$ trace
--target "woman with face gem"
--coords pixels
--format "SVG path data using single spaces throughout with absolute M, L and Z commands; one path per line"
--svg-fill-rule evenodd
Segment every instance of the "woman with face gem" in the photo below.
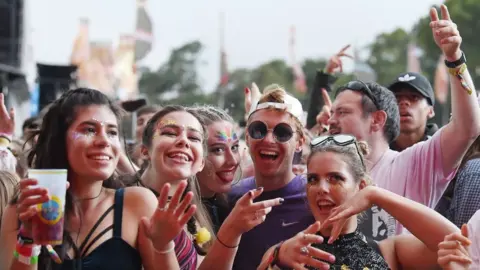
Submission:
M 267 251 L 258 269 L 292 268 L 297 269 L 429 269 L 437 266 L 437 255 L 438 245 L 446 235 L 459 231 L 457 227 L 432 209 L 383 189 L 366 185 L 369 180 L 365 167 L 363 156 L 367 151 L 366 144 L 357 142 L 351 135 L 338 135 L 334 136 L 322 136 L 311 141 L 312 148 L 307 163 L 307 201 L 316 222 L 310 227 Z M 376 205 L 389 213 L 407 228 L 413 235 L 405 235 L 397 236 L 378 242 L 367 239 L 357 229 L 357 215 L 371 207 Z
M 0 232 L 0 268 L 20 270 L 41 269 L 110 269 L 125 270 L 146 269 L 178 269 L 178 263 L 171 247 L 173 239 L 195 211 L 195 206 L 189 207 L 193 193 L 188 193 L 182 200 L 181 195 L 187 183 L 179 183 L 179 192 L 174 196 L 170 205 L 165 205 L 167 196 L 164 192 L 158 199 L 147 189 L 139 187 L 122 188 L 114 173 L 120 154 L 119 125 L 120 111 L 108 97 L 96 90 L 81 88 L 66 92 L 50 106 L 43 119 L 37 142 L 33 147 L 28 158 L 30 168 L 40 169 L 63 168 L 67 169 L 69 187 L 65 201 L 63 243 L 48 250 L 39 246 L 32 237 L 32 218 L 37 215 L 37 205 L 50 201 L 47 189 L 37 186 L 36 179 L 24 179 L 20 181 L 18 195 L 5 211 Z M 149 236 L 142 240 L 139 229 Z M 154 252 L 158 255 L 153 258 L 148 255 Z
M 261 223 L 272 207 L 281 203 L 281 198 L 277 198 L 261 203 L 253 203 L 254 199 L 262 193 L 261 189 L 251 191 L 242 198 L 240 203 L 236 205 L 231 214 L 217 234 L 217 238 L 209 243 L 203 243 L 203 233 L 209 234 L 213 232 L 210 219 L 200 200 L 200 194 L 198 184 L 195 175 L 203 169 L 205 164 L 205 151 L 207 132 L 195 114 L 181 106 L 166 106 L 149 120 L 143 134 L 142 143 L 142 153 L 148 165 L 141 178 L 140 184 L 147 186 L 154 192 L 159 193 L 162 186 L 167 183 L 172 187 L 170 191 L 174 192 L 181 181 L 187 181 L 186 191 L 193 192 L 193 203 L 198 207 L 195 216 L 188 221 L 187 228 L 188 234 L 182 230 L 175 240 L 175 248 L 181 269 L 196 269 L 198 264 L 201 269 L 230 269 L 242 234 Z M 205 257 L 197 258 L 197 254 Z M 222 258 L 221 262 L 217 258 Z
M 203 204 L 206 208 L 212 221 L 215 231 L 217 231 L 229 213 L 228 203 L 226 193 L 229 192 L 232 186 L 240 177 L 241 172 L 240 165 L 239 139 L 234 130 L 234 120 L 224 111 L 218 108 L 211 106 L 206 105 L 193 108 L 192 112 L 199 116 L 208 131 L 207 148 L 207 156 L 205 166 L 201 172 L 197 174 Z

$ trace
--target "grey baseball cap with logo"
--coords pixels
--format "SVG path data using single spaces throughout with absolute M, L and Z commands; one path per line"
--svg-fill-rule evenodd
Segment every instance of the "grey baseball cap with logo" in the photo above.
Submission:
M 433 106 L 435 101 L 435 97 L 433 89 L 428 79 L 422 75 L 418 73 L 412 72 L 407 72 L 399 75 L 388 87 L 391 91 L 395 93 L 397 91 L 404 89 L 410 89 L 417 92 L 427 99 L 429 105 Z

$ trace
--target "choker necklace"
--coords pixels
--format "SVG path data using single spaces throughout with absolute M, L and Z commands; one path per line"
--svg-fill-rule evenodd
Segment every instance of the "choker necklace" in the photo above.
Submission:
M 97 198 L 101 195 L 103 190 L 105 189 L 102 187 L 98 195 L 94 196 L 95 197 L 85 198 L 77 199 L 74 201 L 83 201 L 92 200 Z

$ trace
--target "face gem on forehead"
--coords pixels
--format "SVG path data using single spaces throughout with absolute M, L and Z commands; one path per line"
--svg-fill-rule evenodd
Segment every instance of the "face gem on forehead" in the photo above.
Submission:
M 217 136 L 216 137 L 220 140 L 224 142 L 229 142 L 234 141 L 238 139 L 237 135 L 234 131 L 232 135 L 232 129 L 227 129 L 229 130 L 221 131 L 217 132 Z
M 177 125 L 177 122 L 175 120 L 169 119 L 165 119 L 167 120 L 161 120 L 160 122 L 160 126 L 171 125 Z

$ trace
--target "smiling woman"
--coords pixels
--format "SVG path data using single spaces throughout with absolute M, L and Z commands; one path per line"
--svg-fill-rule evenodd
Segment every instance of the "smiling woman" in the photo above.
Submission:
M 207 155 L 205 167 L 201 172 L 197 174 L 203 203 L 208 211 L 216 233 L 228 215 L 229 209 L 226 193 L 230 191 L 233 184 L 241 178 L 239 143 L 239 139 L 234 129 L 234 121 L 228 113 L 218 108 L 207 105 L 195 107 L 191 110 L 194 114 L 198 115 L 208 132 L 207 147 Z
M 99 91 L 85 88 L 79 88 L 65 93 L 51 105 L 43 118 L 42 126 L 38 132 L 38 140 L 33 146 L 28 158 L 30 168 L 39 169 L 67 169 L 69 186 L 65 200 L 63 243 L 54 248 L 59 257 L 52 256 L 53 250 L 40 249 L 31 231 L 32 218 L 36 215 L 36 205 L 49 201 L 50 196 L 47 190 L 38 186 L 36 179 L 24 179 L 20 181 L 18 195 L 6 210 L 0 236 L 1 240 L 0 249 L 3 253 L 0 268 L 25 270 L 30 269 L 72 269 L 78 267 L 84 269 L 141 269 L 145 259 L 140 252 L 141 247 L 137 247 L 138 230 L 141 219 L 152 215 L 157 205 L 157 201 L 151 192 L 146 189 L 134 187 L 123 189 L 115 174 L 121 147 L 118 134 L 121 111 L 109 98 Z M 27 255 L 25 250 L 30 250 L 29 256 L 31 260 L 21 259 L 18 254 Z M 105 260 L 114 256 L 118 256 L 117 260 Z M 3 254 L 11 254 L 4 261 Z M 122 230 L 123 226 L 130 230 Z

